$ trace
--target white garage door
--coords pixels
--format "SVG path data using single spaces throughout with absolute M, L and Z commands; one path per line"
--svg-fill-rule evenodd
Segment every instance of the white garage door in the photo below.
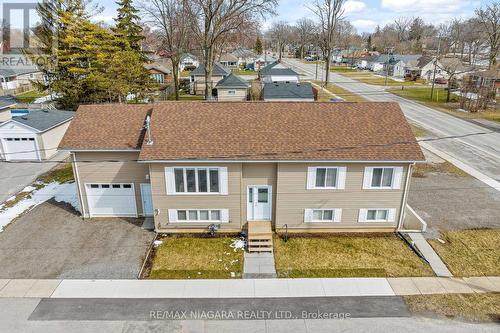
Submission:
M 36 145 L 35 138 L 31 137 L 8 137 L 2 139 L 3 144 L 6 154 L 6 160 L 39 160 L 38 155 L 36 149 Z
M 133 184 L 121 184 L 111 183 L 107 184 L 97 183 L 86 184 L 87 200 L 89 207 L 90 216 L 137 216 L 135 192 Z

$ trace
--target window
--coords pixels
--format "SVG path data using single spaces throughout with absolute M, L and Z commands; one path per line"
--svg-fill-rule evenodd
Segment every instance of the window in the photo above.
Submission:
M 325 209 L 305 209 L 304 222 L 308 223 L 309 222 L 340 222 L 342 210 L 338 208 L 337 209 L 331 208 Z
M 345 187 L 346 167 L 309 167 L 307 177 L 307 189 L 342 189 Z
M 219 193 L 219 168 L 174 168 L 175 192 L 180 193 Z
M 223 222 L 221 219 L 221 210 L 217 209 L 185 209 L 181 210 L 168 210 L 173 212 L 173 219 L 171 216 L 171 222 Z
M 236 91 L 234 90 L 228 90 L 228 94 L 231 95 L 235 95 L 236 93 Z
M 395 217 L 396 209 L 382 208 L 372 208 L 368 209 L 361 209 L 359 215 L 359 222 L 395 222 Z
M 365 172 L 363 184 L 363 189 L 399 189 L 401 182 L 403 167 L 365 167 Z

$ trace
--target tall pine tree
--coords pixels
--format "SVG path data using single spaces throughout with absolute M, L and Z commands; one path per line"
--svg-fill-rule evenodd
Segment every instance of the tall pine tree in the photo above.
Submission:
M 118 36 L 123 38 L 127 40 L 130 47 L 138 52 L 141 51 L 141 47 L 140 43 L 144 38 L 142 35 L 143 28 L 139 25 L 140 18 L 138 15 L 139 10 L 134 7 L 131 0 L 120 0 L 115 3 L 119 6 L 117 10 L 118 14 L 115 19 L 116 25 L 113 30 Z
M 258 55 L 262 54 L 263 49 L 262 44 L 262 43 L 259 36 L 258 35 L 255 43 L 255 48 L 254 46 L 255 51 Z

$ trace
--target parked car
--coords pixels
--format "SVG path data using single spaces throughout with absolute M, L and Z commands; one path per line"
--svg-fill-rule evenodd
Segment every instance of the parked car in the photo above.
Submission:
M 444 78 L 436 78 L 434 81 L 434 83 L 439 84 L 446 84 L 449 82 Z

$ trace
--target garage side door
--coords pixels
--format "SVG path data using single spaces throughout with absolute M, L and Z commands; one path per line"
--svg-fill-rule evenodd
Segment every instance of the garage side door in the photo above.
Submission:
M 136 200 L 134 188 L 133 184 L 117 184 L 109 183 L 105 184 L 99 183 L 91 183 L 86 185 L 87 200 L 89 208 L 90 217 L 99 216 L 137 216 Z
M 2 139 L 6 154 L 6 160 L 39 160 L 38 155 L 36 149 L 36 145 L 35 138 L 31 137 L 8 137 Z

